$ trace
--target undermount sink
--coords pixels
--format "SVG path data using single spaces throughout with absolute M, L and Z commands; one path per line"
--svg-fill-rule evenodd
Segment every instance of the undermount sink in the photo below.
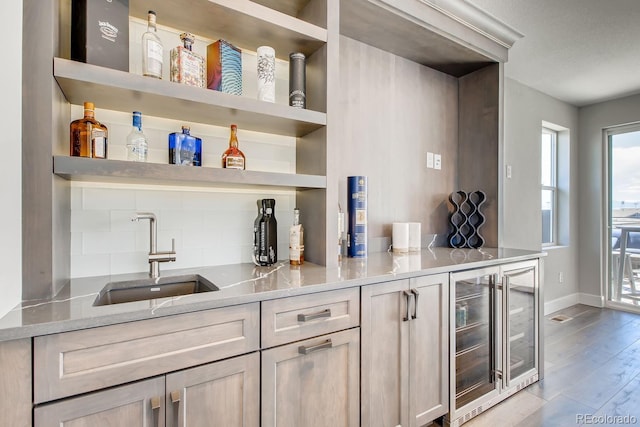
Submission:
M 192 275 L 170 276 L 166 277 L 141 279 L 108 283 L 100 292 L 93 305 L 98 306 L 171 297 L 180 296 L 213 291 L 218 291 L 219 288 L 203 277 L 197 274 Z

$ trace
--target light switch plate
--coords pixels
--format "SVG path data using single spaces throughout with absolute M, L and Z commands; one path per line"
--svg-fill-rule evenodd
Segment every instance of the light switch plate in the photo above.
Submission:
M 506 168 L 506 177 L 507 179 L 511 179 L 512 177 L 512 167 L 511 165 L 507 165 Z
M 427 152 L 427 168 L 433 168 L 434 166 L 434 154 L 431 152 Z
M 440 170 L 441 168 L 441 155 L 439 154 L 434 154 L 434 167 L 436 170 Z

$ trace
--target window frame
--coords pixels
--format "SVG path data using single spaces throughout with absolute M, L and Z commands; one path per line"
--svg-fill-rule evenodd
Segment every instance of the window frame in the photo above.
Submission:
M 542 126 L 541 131 L 541 141 L 540 145 L 541 159 L 542 159 L 542 136 L 546 134 L 551 136 L 551 185 L 542 185 L 542 169 L 541 172 L 541 198 L 544 191 L 549 191 L 552 193 L 551 202 L 551 216 L 550 220 L 551 234 L 551 241 L 546 243 L 542 242 L 542 234 L 541 237 L 541 247 L 550 247 L 558 245 L 558 142 L 559 132 L 546 126 Z M 541 162 L 541 169 L 542 167 L 542 161 Z

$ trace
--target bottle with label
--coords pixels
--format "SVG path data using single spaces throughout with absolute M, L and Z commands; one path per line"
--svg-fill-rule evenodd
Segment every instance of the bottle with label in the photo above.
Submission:
M 133 114 L 132 124 L 133 128 L 127 138 L 127 161 L 146 162 L 147 160 L 148 145 L 146 136 L 142 131 L 142 118 L 140 112 L 134 111 Z
M 259 265 L 264 266 L 269 266 L 277 262 L 277 223 L 274 212 L 275 203 L 275 199 L 262 199 L 262 210 L 263 214 L 259 222 L 258 247 L 256 258 Z
M 301 265 L 304 261 L 304 252 L 303 227 L 299 219 L 300 212 L 298 208 L 294 208 L 294 215 L 293 224 L 290 228 L 289 237 L 289 259 L 291 265 Z
M 195 41 L 195 35 L 188 33 L 181 33 L 179 39 L 183 42 L 183 46 L 179 46 L 171 50 L 170 55 L 170 77 L 171 81 L 193 86 L 206 88 L 206 65 L 204 57 L 192 51 L 192 47 Z
M 240 151 L 238 147 L 237 131 L 237 127 L 234 123 L 231 126 L 231 133 L 229 143 L 229 148 L 223 153 L 222 158 L 222 167 L 232 169 L 238 169 L 245 170 L 245 155 Z
M 190 127 L 182 125 L 182 132 L 176 132 L 169 134 L 168 139 L 169 159 L 169 164 L 185 165 L 190 166 L 201 166 L 202 150 L 202 140 L 201 138 L 190 135 Z
M 162 79 L 162 74 L 164 49 L 160 39 L 157 35 L 156 22 L 156 16 L 155 12 L 150 10 L 148 13 L 148 28 L 142 37 L 142 48 L 143 52 L 142 65 L 142 75 Z
M 96 120 L 94 116 L 94 104 L 91 102 L 84 102 L 84 118 L 73 121 L 70 125 L 70 156 L 100 158 L 107 159 L 107 148 L 108 132 L 107 127 Z

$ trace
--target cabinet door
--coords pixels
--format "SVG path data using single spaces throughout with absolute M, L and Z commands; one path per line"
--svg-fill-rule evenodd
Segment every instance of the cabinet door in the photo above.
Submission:
M 362 287 L 361 299 L 362 371 L 361 376 L 362 426 L 369 427 L 408 426 L 408 415 L 409 411 L 408 388 L 409 369 L 408 360 L 409 342 L 408 337 L 410 321 L 406 320 L 410 306 L 409 280 L 400 280 L 383 284 L 379 284 Z
M 409 395 L 410 399 L 410 425 L 420 427 L 447 413 L 449 408 L 448 383 L 448 333 L 449 329 L 448 314 L 448 273 L 436 275 L 419 277 L 410 279 L 410 287 L 415 299 L 415 306 L 410 323 L 410 363 Z
M 165 387 L 164 376 L 73 398 L 55 403 L 39 406 L 34 409 L 34 427 L 75 427 L 122 426 L 165 427 L 164 391 Z
M 262 351 L 262 427 L 289 426 L 322 427 L 357 427 L 359 423 L 359 362 L 360 334 L 358 327 L 339 332 Z
M 260 369 L 259 352 L 249 354 L 169 374 L 166 378 L 167 427 L 188 427 L 215 425 L 230 427 L 259 427 L 259 399 Z

